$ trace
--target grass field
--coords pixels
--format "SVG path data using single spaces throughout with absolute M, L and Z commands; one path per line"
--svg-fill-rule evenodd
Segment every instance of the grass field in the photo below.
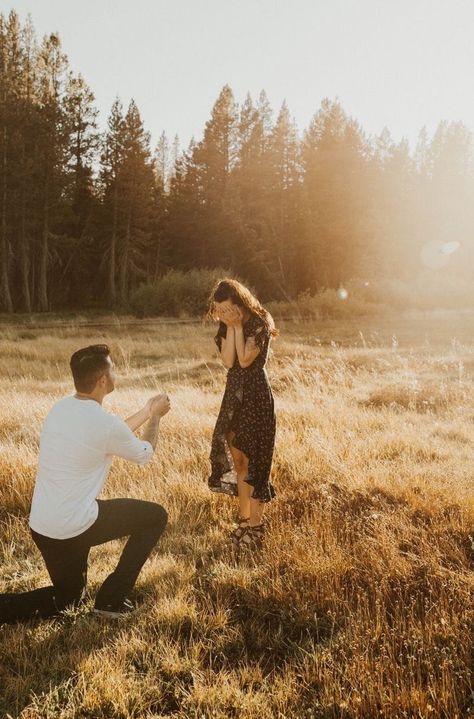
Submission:
M 269 532 L 261 554 L 232 557 L 225 539 L 237 509 L 231 498 L 212 495 L 206 485 L 210 439 L 225 381 L 225 372 L 214 353 L 211 326 L 148 323 L 89 328 L 65 323 L 35 331 L 30 324 L 3 324 L 0 348 L 0 543 L 2 572 L 0 591 L 21 591 L 48 583 L 47 574 L 29 536 L 27 520 L 42 420 L 55 400 L 72 391 L 68 368 L 69 354 L 86 343 L 109 341 L 118 369 L 118 388 L 106 401 L 109 411 L 125 415 L 139 408 L 152 392 L 168 390 L 174 409 L 163 421 L 157 457 L 144 469 L 116 459 L 103 496 L 130 496 L 159 501 L 169 510 L 170 524 L 161 543 L 145 566 L 136 587 L 140 612 L 115 624 L 92 616 L 89 605 L 54 621 L 0 628 L 0 716 L 60 719 L 131 717 L 302 719 L 396 717 L 463 719 L 474 714 L 474 385 L 474 316 L 443 313 L 319 324 L 283 321 L 268 369 L 277 404 L 278 427 L 273 476 L 278 495 L 267 511 Z M 118 557 L 118 542 L 91 551 L 89 582 L 91 596 Z

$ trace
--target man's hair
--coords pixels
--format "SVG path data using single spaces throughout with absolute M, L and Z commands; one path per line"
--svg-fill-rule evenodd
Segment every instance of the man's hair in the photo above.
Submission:
M 71 356 L 70 365 L 75 387 L 78 392 L 91 393 L 94 389 L 100 377 L 110 369 L 110 361 L 109 363 L 110 352 L 109 347 L 105 344 L 96 344 L 78 350 Z

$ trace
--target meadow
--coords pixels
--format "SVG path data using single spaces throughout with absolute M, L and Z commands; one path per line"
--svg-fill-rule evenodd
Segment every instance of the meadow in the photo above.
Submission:
M 0 628 L 0 716 L 26 719 L 145 718 L 203 719 L 464 718 L 474 715 L 474 357 L 473 314 L 447 311 L 332 321 L 281 321 L 268 368 L 276 399 L 278 426 L 273 478 L 278 494 L 267 510 L 268 532 L 262 551 L 233 556 L 226 538 L 237 512 L 236 501 L 207 491 L 210 440 L 225 381 L 225 371 L 215 353 L 210 324 L 112 320 L 88 327 L 86 322 L 2 323 L 0 350 L 0 591 L 22 591 L 49 583 L 47 574 L 29 536 L 27 520 L 42 421 L 54 401 L 73 391 L 67 363 L 72 352 L 85 344 L 108 341 L 118 369 L 117 390 L 105 400 L 108 409 L 125 417 L 140 407 L 153 392 L 166 390 L 172 398 L 172 411 L 164 418 L 156 458 L 145 468 L 115 460 L 103 497 L 130 496 L 158 501 L 168 509 L 170 520 L 166 534 L 141 573 L 136 588 L 139 612 L 114 623 L 91 615 L 93 593 L 117 560 L 119 541 L 91 550 L 88 604 L 55 620 Z

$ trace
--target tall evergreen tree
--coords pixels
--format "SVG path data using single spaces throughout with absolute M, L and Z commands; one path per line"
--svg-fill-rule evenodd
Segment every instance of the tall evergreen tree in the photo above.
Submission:
M 37 98 L 37 66 L 38 46 L 33 26 L 29 18 L 22 31 L 21 79 L 19 83 L 20 101 L 18 106 L 19 112 L 16 122 L 19 134 L 18 171 L 18 213 L 17 217 L 18 249 L 18 271 L 20 279 L 21 295 L 18 299 L 19 305 L 27 312 L 32 312 L 34 289 L 32 283 L 32 269 L 34 269 L 34 239 L 36 227 L 35 200 L 38 191 L 37 182 L 36 164 L 38 152 L 37 141 L 37 131 L 39 120 L 39 108 Z
M 13 312 L 13 303 L 11 287 L 12 230 L 11 205 L 13 198 L 13 187 L 16 159 L 18 148 L 15 147 L 15 124 L 19 101 L 18 92 L 21 70 L 20 29 L 18 15 L 12 11 L 7 22 L 0 16 L 0 306 L 8 312 Z
M 198 262 L 200 266 L 225 265 L 230 261 L 233 253 L 233 236 L 235 229 L 235 222 L 232 216 L 233 206 L 232 188 L 230 184 L 231 173 L 237 162 L 238 144 L 237 126 L 238 118 L 238 109 L 231 89 L 227 84 L 222 90 L 212 110 L 211 117 L 206 124 L 203 140 L 196 146 L 192 156 L 198 179 L 198 195 L 201 208 L 201 241 Z
M 301 191 L 300 187 L 301 173 L 300 148 L 296 127 L 290 116 L 286 102 L 284 102 L 279 113 L 271 138 L 271 155 L 272 185 L 270 198 L 272 209 L 272 241 L 273 259 L 272 273 L 275 282 L 281 291 L 294 291 L 297 287 L 297 278 L 294 271 L 299 267 L 304 266 L 304 259 L 299 257 L 299 250 L 301 230 L 300 203 Z
M 442 246 L 454 240 L 461 243 L 461 250 L 452 260 L 451 266 L 459 272 L 472 278 L 474 274 L 474 239 L 472 230 L 474 222 L 473 135 L 462 122 L 445 122 L 439 124 L 431 141 L 428 154 L 431 173 L 429 191 L 430 213 L 425 225 L 430 228 L 430 235 L 426 240 L 436 241 Z
M 51 242 L 56 235 L 55 231 L 62 218 L 61 213 L 64 209 L 63 189 L 66 182 L 66 161 L 68 154 L 69 139 L 68 128 L 65 118 L 63 102 L 68 65 L 67 57 L 62 51 L 60 39 L 55 33 L 43 39 L 39 52 L 38 64 L 39 68 L 38 76 L 39 88 L 38 100 L 41 108 L 39 128 L 39 162 L 41 202 L 40 209 L 41 225 L 37 264 L 37 306 L 40 311 L 50 310 L 49 291 L 49 274 L 53 250 Z
M 119 297 L 123 305 L 127 304 L 130 290 L 139 280 L 150 279 L 150 269 L 148 261 L 150 250 L 154 180 L 149 144 L 151 136 L 145 131 L 136 103 L 132 100 L 127 111 L 124 122 L 124 159 L 121 171 L 123 198 L 121 203 L 123 228 L 119 245 L 119 275 L 118 279 Z
M 114 102 L 108 120 L 108 126 L 103 141 L 100 176 L 101 188 L 101 194 L 103 205 L 103 225 L 108 229 L 105 233 L 105 250 L 104 257 L 106 265 L 106 299 L 109 306 L 114 307 L 117 300 L 117 258 L 120 227 L 119 223 L 121 192 L 121 172 L 124 160 L 125 150 L 125 128 L 122 105 L 118 97 Z
M 152 222 L 152 251 L 151 264 L 153 268 L 152 277 L 155 281 L 163 272 L 167 266 L 168 258 L 166 238 L 166 228 L 168 209 L 168 200 L 171 182 L 175 169 L 176 161 L 173 161 L 173 149 L 170 150 L 169 141 L 163 131 L 156 147 L 153 159 L 154 178 Z
M 67 81 L 63 102 L 64 121 L 69 139 L 69 145 L 67 149 L 67 174 L 65 178 L 68 201 L 68 209 L 62 229 L 65 240 L 65 255 L 62 259 L 63 268 L 61 274 L 61 280 L 65 285 L 69 302 L 75 305 L 90 293 L 93 286 L 89 280 L 91 271 L 97 264 L 97 248 L 94 241 L 94 217 L 97 210 L 97 203 L 94 185 L 94 167 L 99 145 L 99 134 L 97 130 L 97 118 L 98 112 L 94 105 L 94 97 L 81 75 L 76 77 L 70 74 Z
M 305 136 L 303 152 L 305 207 L 308 260 L 313 276 L 310 290 L 320 286 L 333 287 L 347 280 L 358 272 L 366 272 L 361 263 L 361 253 L 366 241 L 363 219 L 367 214 L 367 195 L 366 191 L 370 157 L 369 146 L 359 125 L 345 114 L 339 102 L 324 99 L 321 108 L 314 117 Z
M 168 211 L 165 231 L 167 244 L 169 248 L 169 261 L 171 266 L 178 269 L 185 270 L 200 266 L 204 242 L 201 235 L 205 230 L 200 168 L 196 159 L 198 148 L 194 140 L 190 140 L 189 148 L 178 157 L 170 185 L 170 192 L 168 198 Z
M 119 100 L 114 103 L 101 145 L 100 172 L 96 175 L 97 117 L 93 95 L 81 75 L 71 75 L 58 35 L 48 35 L 39 46 L 30 20 L 22 28 L 15 11 L 6 18 L 0 14 L 0 310 L 41 310 L 103 303 L 113 308 L 127 304 L 130 291 L 141 281 L 152 281 L 170 268 L 226 266 L 249 280 L 265 297 L 283 297 L 348 281 L 352 277 L 414 276 L 420 267 L 421 250 L 427 242 L 449 253 L 455 239 L 462 247 L 448 262 L 459 274 L 472 279 L 474 269 L 474 165 L 472 135 L 461 123 L 441 122 L 431 139 L 423 127 L 413 154 L 406 140 L 395 143 L 386 129 L 370 142 L 337 101 L 324 100 L 301 141 L 285 103 L 275 121 L 264 90 L 255 102 L 248 95 L 239 109 L 230 87 L 225 85 L 214 104 L 201 141 L 192 141 L 187 151 L 180 154 L 177 137 L 171 145 L 163 133 L 151 158 L 148 134 L 132 101 L 125 116 Z

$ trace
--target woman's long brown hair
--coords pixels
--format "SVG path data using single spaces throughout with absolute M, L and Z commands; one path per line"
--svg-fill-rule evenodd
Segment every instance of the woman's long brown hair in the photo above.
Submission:
M 236 280 L 226 278 L 216 282 L 210 295 L 208 305 L 208 316 L 214 319 L 216 318 L 215 303 L 230 300 L 239 307 L 246 310 L 251 314 L 261 317 L 272 337 L 276 337 L 279 333 L 275 326 L 273 318 L 269 312 L 264 308 L 256 297 L 242 284 Z

